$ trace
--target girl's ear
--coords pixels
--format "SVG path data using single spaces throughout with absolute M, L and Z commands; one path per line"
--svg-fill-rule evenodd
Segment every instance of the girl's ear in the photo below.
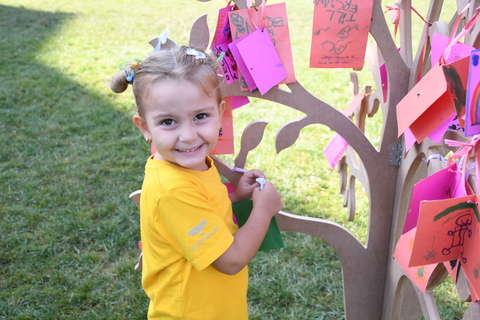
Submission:
M 137 114 L 135 114 L 132 119 L 134 123 L 143 134 L 146 140 L 151 139 L 147 124 L 141 116 Z
M 223 116 L 223 114 L 224 113 L 226 106 L 226 101 L 224 100 L 222 100 L 221 103 L 220 102 L 218 109 L 219 107 L 219 114 L 220 124 Z

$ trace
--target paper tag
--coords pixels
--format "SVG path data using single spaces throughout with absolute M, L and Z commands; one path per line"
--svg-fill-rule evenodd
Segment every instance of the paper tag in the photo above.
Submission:
M 244 85 L 251 91 L 255 90 L 256 89 L 256 85 L 254 80 L 248 71 L 248 69 L 239 50 L 238 51 L 237 44 L 244 38 L 241 38 L 229 44 L 228 46 L 236 62 L 238 68 L 241 74 L 241 86 Z
M 250 91 L 257 87 L 262 95 L 286 78 L 287 74 L 271 40 L 267 31 L 259 28 L 246 36 L 241 38 L 230 45 L 229 47 L 235 46 L 237 50 L 232 52 L 238 63 L 237 55 L 239 54 L 244 63 L 238 65 L 242 74 L 246 79 Z M 250 83 L 247 79 L 247 74 L 249 74 L 254 84 Z
M 259 26 L 264 25 L 264 31 L 267 31 L 271 39 L 287 73 L 287 77 L 280 82 L 283 83 L 291 83 L 296 81 L 295 77 L 292 52 L 291 46 L 286 6 L 285 2 L 275 4 L 264 6 L 264 15 L 262 15 L 262 10 L 248 9 L 235 10 L 229 13 L 230 25 L 233 39 L 236 40 L 252 32 L 256 29 L 255 25 Z
M 250 103 L 250 101 L 247 96 L 231 96 L 229 97 L 225 97 L 224 100 L 231 105 L 231 109 L 234 110 L 243 106 L 249 103 Z
M 465 135 L 468 136 L 480 133 L 480 49 L 471 52 L 470 64 L 468 82 L 467 88 L 466 109 L 466 114 Z
M 407 128 L 404 132 L 404 137 L 405 147 L 406 151 L 409 151 L 411 147 L 415 144 L 416 140 L 415 136 L 413 134 L 409 128 Z
M 423 77 L 397 105 L 397 112 L 398 134 L 399 136 L 409 128 L 419 143 L 449 118 L 454 113 L 454 109 L 447 91 L 447 86 L 441 65 L 436 65 Z
M 478 244 L 480 243 L 480 218 L 478 210 L 478 204 L 480 200 L 477 195 L 470 195 L 470 196 L 454 198 L 445 200 L 429 201 L 421 201 L 416 235 L 409 266 L 410 267 L 455 260 L 459 263 L 464 271 L 468 281 L 472 295 L 478 296 L 480 289 L 480 278 L 478 275 L 480 271 L 480 248 Z
M 231 31 L 229 23 L 228 14 L 232 10 L 233 6 L 227 6 L 227 7 L 220 9 L 219 12 L 216 29 L 212 43 L 210 49 L 219 56 L 225 51 L 225 56 L 220 62 L 221 69 L 223 73 L 225 80 L 227 84 L 233 83 L 239 79 L 239 76 L 236 63 L 227 45 L 232 42 L 232 38 Z
M 234 142 L 233 123 L 231 106 L 227 103 L 226 107 L 221 120 L 221 128 L 219 134 L 218 141 L 214 149 L 211 153 L 214 154 L 234 154 Z
M 219 11 L 215 33 L 211 45 L 211 49 L 216 46 L 222 44 L 233 42 L 232 38 L 231 31 L 229 23 L 228 14 L 233 8 L 233 6 L 228 6 L 219 10 Z
M 450 38 L 438 33 L 434 33 L 432 38 L 431 49 L 431 64 L 432 68 L 435 64 L 438 64 L 441 56 L 444 51 L 449 43 Z M 473 47 L 460 42 L 457 42 L 451 49 L 450 53 L 446 62 L 447 63 L 451 63 L 455 61 L 459 60 L 470 55 L 470 52 L 476 49 Z
M 414 228 L 400 237 L 394 251 L 394 257 L 406 274 L 417 288 L 419 288 L 421 292 L 425 292 L 429 279 L 432 275 L 437 265 L 438 264 L 426 264 L 421 266 L 413 267 L 408 267 L 409 262 L 411 258 L 412 250 L 412 244 L 415 242 L 416 228 Z
M 315 1 L 313 29 L 312 36 L 310 60 L 310 67 L 325 68 L 362 68 L 363 66 L 372 14 L 373 4 L 373 0 L 353 0 L 349 1 Z
M 439 171 L 416 183 L 413 188 L 410 200 L 410 203 L 402 233 L 403 234 L 416 227 L 417 224 L 420 206 L 420 202 L 426 200 L 441 200 L 454 197 L 460 197 L 466 195 L 459 186 L 462 182 L 457 164 L 454 164 L 444 169 Z
M 219 44 L 211 48 L 212 52 L 216 53 L 219 57 L 224 51 L 226 53 L 224 57 L 220 62 L 221 69 L 225 80 L 227 84 L 233 83 L 239 79 L 239 73 L 238 75 L 237 65 L 230 50 L 229 51 L 228 42 L 223 44 Z
M 343 137 L 338 134 L 336 134 L 332 139 L 329 144 L 326 148 L 324 152 L 324 154 L 326 157 L 332 169 L 333 171 L 340 160 L 342 156 L 347 149 L 348 145 L 348 143 Z
M 383 101 L 384 103 L 387 101 L 388 93 L 388 77 L 387 72 L 386 65 L 384 62 L 379 68 L 381 82 L 382 88 Z

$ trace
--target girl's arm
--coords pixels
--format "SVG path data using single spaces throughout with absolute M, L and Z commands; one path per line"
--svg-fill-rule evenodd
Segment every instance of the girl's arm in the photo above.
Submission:
M 283 207 L 283 203 L 280 195 L 271 182 L 267 181 L 263 190 L 259 190 L 258 186 L 255 186 L 252 196 L 253 204 L 253 208 L 249 218 L 245 224 L 234 233 L 234 240 L 231 246 L 218 258 L 211 265 L 221 272 L 230 275 L 234 275 L 243 269 L 253 258 L 257 252 L 264 238 L 270 224 L 271 218 L 277 214 Z

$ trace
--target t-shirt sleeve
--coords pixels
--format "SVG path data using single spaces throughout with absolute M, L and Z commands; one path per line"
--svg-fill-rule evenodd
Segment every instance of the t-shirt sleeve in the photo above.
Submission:
M 159 223 L 158 227 L 161 234 L 168 234 L 168 240 L 172 246 L 178 250 L 198 271 L 202 270 L 212 263 L 229 248 L 233 241 L 233 236 L 218 210 L 211 205 L 206 197 L 200 189 L 190 188 L 177 188 L 169 191 L 161 197 L 158 203 L 156 219 Z

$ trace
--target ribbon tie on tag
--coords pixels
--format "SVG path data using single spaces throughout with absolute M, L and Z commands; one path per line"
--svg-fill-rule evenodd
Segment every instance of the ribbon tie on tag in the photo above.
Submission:
M 261 9 L 261 29 L 263 32 L 265 25 L 265 0 L 262 0 Z M 248 10 L 249 15 L 252 23 L 254 25 L 255 29 L 258 29 L 258 27 L 255 23 L 255 21 L 254 21 L 250 11 L 251 5 L 249 2 L 249 0 L 246 0 L 246 7 Z
M 400 19 L 400 13 L 401 11 L 398 3 L 394 3 L 395 6 L 386 6 L 387 10 L 383 13 L 386 13 L 390 11 L 395 11 L 397 12 L 393 23 L 395 24 L 394 31 L 394 39 L 396 39 L 396 35 L 399 27 Z M 424 45 L 421 52 L 418 70 L 416 76 L 417 82 L 420 80 L 421 76 L 420 72 L 423 68 L 423 64 L 425 59 L 426 50 L 428 41 L 428 32 L 425 33 Z M 432 23 L 427 21 L 426 20 L 413 6 L 410 6 L 410 8 L 425 24 L 429 26 L 433 24 Z
M 479 146 L 480 139 L 480 135 L 475 135 L 467 142 L 460 142 L 455 140 L 451 140 L 445 139 L 445 143 L 449 146 L 454 147 L 461 147 L 453 155 L 449 157 L 449 165 L 452 164 L 454 159 L 462 159 L 461 176 L 466 180 L 468 177 L 468 168 L 467 164 L 470 157 L 473 153 L 475 161 L 476 187 L 476 192 L 480 191 L 480 179 L 478 179 L 480 176 L 480 144 Z
M 435 159 L 440 160 L 442 163 L 442 168 L 446 168 L 447 162 L 448 160 L 443 157 L 442 155 L 438 154 L 433 154 L 426 158 L 422 158 L 423 162 L 425 162 L 427 165 L 431 160 Z
M 474 15 L 471 18 L 466 24 L 462 30 L 458 35 L 454 37 L 459 24 L 464 12 L 470 7 L 470 1 L 465 8 L 459 13 L 451 32 L 449 45 L 445 49 L 440 59 L 440 64 L 446 64 L 446 60 L 447 60 L 453 47 L 468 31 L 474 27 L 476 23 L 480 13 L 480 6 L 476 8 Z
M 266 182 L 266 179 L 262 178 L 256 178 L 256 183 L 257 181 L 260 185 L 259 190 L 262 191 Z
M 392 11 L 396 11 L 396 13 L 392 23 L 394 24 L 394 39 L 395 41 L 399 25 L 400 19 L 400 11 L 398 5 L 397 7 L 397 3 L 395 3 L 394 6 L 386 6 L 387 10 L 383 13 L 386 13 Z
M 394 38 L 395 40 L 398 29 L 400 21 L 400 8 L 398 7 L 398 3 L 394 3 L 394 6 L 386 6 L 387 10 L 383 13 L 386 13 L 392 11 L 396 11 L 396 14 L 394 19 L 393 22 L 395 24 L 394 31 Z M 420 18 L 423 22 L 429 25 L 433 24 L 429 22 L 412 6 L 410 6 L 411 10 L 415 12 Z

